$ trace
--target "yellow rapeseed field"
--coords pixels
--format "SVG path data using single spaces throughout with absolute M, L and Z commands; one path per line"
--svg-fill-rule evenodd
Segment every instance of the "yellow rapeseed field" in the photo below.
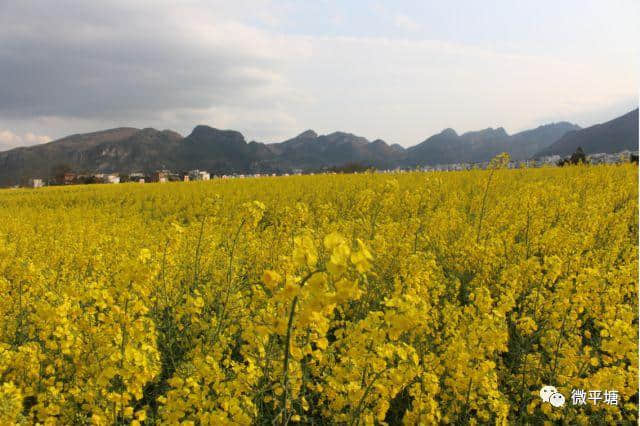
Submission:
M 597 166 L 509 170 L 496 161 L 493 169 L 456 172 L 299 176 L 184 183 L 95 185 L 0 191 L 0 424 L 289 424 L 540 424 L 544 422 L 571 424 L 636 424 L 638 416 L 638 171 L 633 165 Z M 618 404 L 571 404 L 571 394 L 574 389 L 618 391 Z M 558 409 L 542 401 L 538 393 L 543 385 L 553 385 L 568 401 Z

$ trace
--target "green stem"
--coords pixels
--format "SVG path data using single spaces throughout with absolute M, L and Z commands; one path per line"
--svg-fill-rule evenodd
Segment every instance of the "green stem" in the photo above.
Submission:
M 194 273 L 194 281 L 193 288 L 197 288 L 199 277 L 199 267 L 200 253 L 204 227 L 206 220 L 207 216 L 205 215 L 202 220 L 199 232 L 198 242 L 196 248 L 195 258 Z
M 481 211 L 477 233 L 477 243 L 479 243 L 481 232 L 482 224 L 485 213 L 487 196 L 488 196 L 488 192 L 489 188 L 495 169 L 492 169 L 490 173 L 484 193 L 482 202 Z
M 287 409 L 286 405 L 288 397 L 288 370 L 290 355 L 290 343 L 295 309 L 299 299 L 297 294 L 292 301 L 288 319 L 287 330 L 284 345 L 283 377 L 282 416 L 282 424 L 283 426 L 287 424 Z M 309 273 L 300 283 L 301 289 L 307 281 L 315 274 L 324 271 L 321 269 Z
M 382 373 L 386 371 L 386 369 L 376 373 L 376 374 L 365 390 L 365 391 L 360 399 L 356 408 L 352 414 L 350 424 L 351 426 L 355 422 L 359 425 L 359 416 L 363 405 L 374 384 L 378 378 L 382 375 Z

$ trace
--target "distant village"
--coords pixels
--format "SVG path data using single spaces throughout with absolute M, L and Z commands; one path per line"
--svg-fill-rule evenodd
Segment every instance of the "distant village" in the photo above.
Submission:
M 146 174 L 142 172 L 136 172 L 128 174 L 116 173 L 80 174 L 71 171 L 65 172 L 55 177 L 47 179 L 41 178 L 33 178 L 29 179 L 28 186 L 33 188 L 54 185 L 92 184 L 96 183 L 109 184 L 116 184 L 128 182 L 143 183 L 189 182 L 192 181 L 210 181 L 212 177 L 209 172 L 196 169 L 186 172 L 177 172 L 169 170 L 158 170 L 150 174 Z M 276 176 L 276 174 L 232 174 L 214 175 L 213 178 L 218 178 L 224 179 L 233 178 L 242 178 L 272 176 Z M 296 170 L 293 174 L 299 175 L 303 174 L 302 170 Z M 277 174 L 283 176 L 288 176 L 289 173 Z
M 583 162 L 594 165 L 601 164 L 617 164 L 631 162 L 638 163 L 638 151 L 630 151 L 626 150 L 618 153 L 599 153 L 584 155 Z M 570 163 L 573 158 L 575 158 L 576 152 L 571 156 L 562 157 L 559 155 L 555 155 L 520 161 L 510 161 L 507 167 L 511 169 L 518 168 L 535 168 L 560 166 Z M 489 166 L 489 161 L 478 163 L 460 163 L 425 166 L 418 168 L 423 171 L 456 171 L 476 169 L 485 169 Z
M 372 168 L 365 166 L 351 165 L 342 170 L 339 166 L 319 172 L 306 172 L 301 169 L 294 169 L 291 173 L 251 174 L 232 174 L 212 175 L 208 171 L 196 170 L 185 172 L 176 172 L 168 170 L 158 170 L 150 174 L 139 172 L 126 174 L 116 173 L 80 174 L 71 171 L 67 171 L 52 178 L 30 178 L 27 187 L 36 188 L 53 185 L 94 184 L 94 183 L 117 184 L 126 182 L 145 183 L 185 182 L 196 181 L 208 181 L 212 179 L 253 178 L 296 175 L 333 174 L 344 172 L 359 173 L 367 171 L 372 171 Z M 458 163 L 423 166 L 409 169 L 405 168 L 378 170 L 373 171 L 377 173 L 396 173 L 414 171 L 459 171 L 477 169 L 487 169 L 489 161 L 477 163 Z M 590 164 L 618 164 L 628 162 L 638 163 L 638 151 L 623 151 L 615 154 L 601 153 L 583 155 L 583 162 Z M 529 160 L 509 162 L 508 168 L 535 168 L 561 166 L 571 162 L 575 157 L 575 153 L 570 157 L 563 157 L 555 155 Z

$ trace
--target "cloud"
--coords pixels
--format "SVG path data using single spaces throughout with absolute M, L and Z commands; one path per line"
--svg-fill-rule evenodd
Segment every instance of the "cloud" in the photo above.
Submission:
M 344 15 L 340 13 L 335 13 L 337 14 L 332 15 L 330 19 L 331 23 L 335 25 L 341 25 L 345 23 L 345 19 Z
M 21 136 L 9 130 L 0 130 L 0 151 L 12 148 L 18 146 L 25 146 L 39 144 L 47 142 L 52 139 L 47 136 L 43 135 L 37 135 L 30 132 L 25 133 Z
M 0 88 L 0 115 L 22 117 L 51 115 L 90 118 L 122 118 L 132 114 L 142 117 L 177 108 L 208 108 L 212 106 L 245 104 L 271 106 L 275 94 L 286 97 L 289 92 L 278 65 L 280 56 L 295 53 L 295 47 L 257 29 L 233 20 L 222 19 L 219 11 L 191 2 L 189 7 L 171 8 L 168 3 L 160 2 L 152 8 L 135 7 L 123 2 L 109 2 L 110 6 L 63 1 L 55 8 L 39 7 L 39 3 L 28 1 L 6 5 L 0 21 L 0 38 L 4 39 L 0 53 L 0 74 L 4 75 Z
M 242 130 L 255 130 L 257 135 L 267 137 L 284 134 L 280 125 L 290 125 L 292 121 L 284 107 L 290 108 L 305 96 L 289 85 L 283 69 L 283 57 L 305 58 L 309 49 L 303 39 L 296 42 L 236 19 L 238 10 L 245 10 L 244 16 L 268 26 L 276 25 L 281 18 L 267 1 L 251 2 L 240 0 L 231 7 L 225 2 L 186 1 L 176 8 L 170 1 L 154 1 L 154 7 L 147 7 L 141 2 L 110 1 L 97 4 L 63 0 L 48 9 L 35 0 L 0 5 L 0 76 L 0 126 L 23 127 L 25 131 L 52 131 L 60 136 L 66 133 L 120 125 L 172 127 L 185 133 L 201 120 L 214 126 L 239 125 Z M 263 123 L 264 132 L 253 123 Z
M 0 150 L 9 149 L 10 147 L 17 146 L 21 143 L 22 139 L 19 136 L 8 130 L 0 130 Z
M 635 91 L 637 80 L 633 67 L 623 67 L 621 62 L 601 63 L 591 59 L 577 60 L 543 56 L 508 54 L 485 48 L 437 41 L 405 40 L 376 37 L 309 37 L 313 60 L 292 65 L 295 86 L 306 87 L 310 104 L 296 113 L 297 122 L 310 123 L 320 133 L 335 130 L 347 130 L 371 139 L 379 138 L 407 146 L 415 144 L 446 127 L 453 127 L 460 131 L 502 126 L 510 130 L 519 129 L 544 115 L 554 117 L 551 121 L 559 121 L 575 116 L 579 111 L 599 105 L 604 105 Z M 326 104 L 334 107 L 319 111 Z M 534 126 L 545 123 L 537 121 Z
M 35 0 L 0 3 L 0 129 L 11 129 L 20 139 L 6 137 L 5 146 L 30 143 L 27 134 L 58 136 L 119 126 L 170 128 L 186 134 L 198 123 L 239 130 L 250 140 L 272 141 L 285 139 L 310 127 L 320 132 L 343 130 L 410 146 L 434 132 L 450 126 L 462 131 L 495 126 L 519 129 L 543 116 L 557 121 L 637 93 L 637 63 L 623 55 L 572 57 L 510 54 L 485 46 L 432 40 L 407 39 L 404 35 L 421 33 L 419 23 L 413 15 L 384 12 L 384 21 L 399 28 L 392 37 L 354 35 L 349 37 L 313 35 L 281 29 L 293 19 L 312 19 L 304 8 L 293 16 L 286 3 L 273 4 L 268 0 L 238 0 L 233 2 L 186 0 L 178 6 L 167 0 L 156 0 L 151 8 L 146 2 L 118 0 L 99 2 L 60 0 L 50 8 Z
M 23 141 L 28 145 L 45 143 L 51 141 L 51 137 L 44 135 L 37 135 L 30 132 L 27 132 L 23 137 Z
M 404 14 L 396 14 L 394 18 L 394 25 L 399 28 L 403 30 L 412 32 L 420 30 L 420 25 L 414 20 Z

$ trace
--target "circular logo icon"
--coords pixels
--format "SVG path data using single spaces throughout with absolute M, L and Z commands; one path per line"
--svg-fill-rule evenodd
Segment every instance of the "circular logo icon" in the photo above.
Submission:
M 555 407 L 560 407 L 564 406 L 565 402 L 565 397 L 561 394 L 557 392 L 555 392 L 549 397 L 549 401 L 552 406 Z
M 545 402 L 549 402 L 551 395 L 557 393 L 557 389 L 553 386 L 550 386 L 546 385 L 548 386 L 543 386 L 541 390 L 540 391 L 540 395 L 541 399 Z

